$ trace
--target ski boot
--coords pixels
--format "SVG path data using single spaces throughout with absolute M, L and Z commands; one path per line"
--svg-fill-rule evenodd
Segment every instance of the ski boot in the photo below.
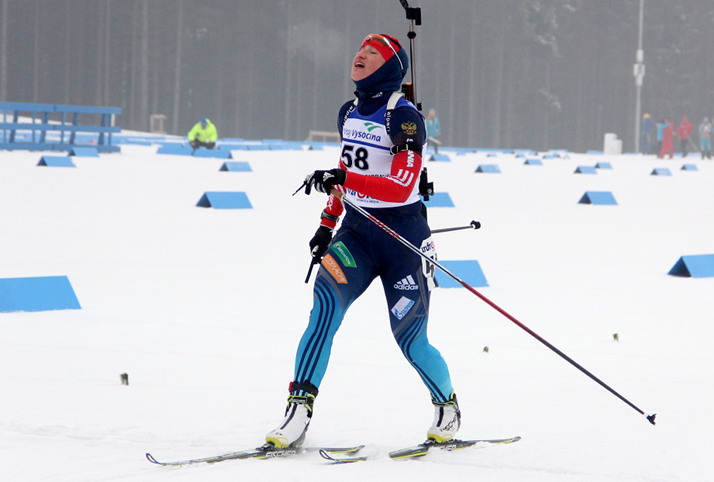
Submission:
M 427 439 L 439 443 L 447 442 L 453 440 L 455 435 L 459 429 L 461 424 L 461 415 L 455 393 L 452 393 L 449 401 L 443 403 L 439 403 L 432 400 L 435 409 L 434 420 L 432 425 L 427 433 Z
M 278 427 L 267 434 L 265 439 L 267 444 L 280 448 L 296 447 L 302 445 L 306 435 L 312 415 L 314 401 L 319 390 L 310 383 L 302 384 L 294 382 L 290 384 L 290 393 L 284 419 Z

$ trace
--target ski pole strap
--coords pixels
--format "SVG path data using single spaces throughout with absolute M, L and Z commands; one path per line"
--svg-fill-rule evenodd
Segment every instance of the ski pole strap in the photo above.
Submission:
M 390 149 L 390 154 L 395 155 L 404 151 L 412 151 L 417 153 L 421 153 L 422 144 L 416 143 L 410 143 L 408 142 L 403 144 L 392 146 Z
M 331 214 L 329 213 L 325 210 L 323 210 L 320 217 L 322 219 L 327 219 L 332 222 L 336 223 L 339 221 L 339 217 Z

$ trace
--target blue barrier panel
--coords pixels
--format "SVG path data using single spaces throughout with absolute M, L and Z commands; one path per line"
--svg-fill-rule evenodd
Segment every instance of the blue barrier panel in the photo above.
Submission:
M 253 172 L 248 162 L 239 161 L 237 162 L 226 162 L 221 166 L 220 171 L 225 171 L 246 172 Z
M 489 286 L 484 274 L 477 260 L 440 261 L 439 263 L 460 279 L 472 287 L 476 288 Z M 459 288 L 463 286 L 437 268 L 435 274 L 436 282 L 440 288 Z
M 494 164 L 483 164 L 478 166 L 475 172 L 486 173 L 499 173 L 501 172 L 499 166 Z
M 55 276 L 53 277 L 11 278 L 0 279 L 0 312 L 11 312 L 22 311 L 29 312 L 70 309 L 82 309 L 66 276 Z
M 212 207 L 215 209 L 252 209 L 252 206 L 245 192 L 206 192 L 196 206 L 203 207 Z
M 693 171 L 697 171 L 698 169 L 697 165 L 693 164 L 684 164 L 681 168 L 681 170 Z
M 99 157 L 97 149 L 93 147 L 75 147 L 70 150 L 69 155 L 79 157 Z
M 714 254 L 710 254 L 708 255 L 694 255 L 682 256 L 668 273 L 670 275 L 684 277 L 691 277 L 695 278 L 708 277 L 714 277 Z
M 231 142 L 227 143 L 225 142 L 220 143 L 221 149 L 225 149 L 230 151 L 235 150 L 248 150 L 248 148 L 246 144 L 242 143 L 237 143 Z
M 278 142 L 272 142 L 268 143 L 271 150 L 303 150 L 303 144 L 299 142 L 291 141 L 282 141 Z M 268 141 L 263 141 L 266 142 Z
M 525 160 L 524 165 L 533 165 L 542 166 L 543 164 L 541 160 L 539 159 L 534 159 L 530 158 L 532 159 L 526 159 L 526 162 Z
M 605 191 L 601 192 L 597 191 L 587 191 L 579 201 L 580 204 L 607 205 L 618 205 L 612 193 Z
M 432 207 L 455 207 L 448 193 L 436 193 L 431 195 L 429 201 L 424 201 L 427 207 L 431 208 Z
M 232 159 L 231 150 L 229 149 L 225 149 L 215 148 L 213 149 L 197 148 L 193 154 L 194 157 L 207 158 Z
M 595 167 L 589 166 L 578 166 L 574 172 L 576 173 L 587 174 L 597 174 L 597 171 Z
M 129 144 L 134 145 L 151 146 L 152 142 L 148 140 L 139 139 L 133 138 L 120 138 L 115 136 L 114 142 L 117 144 Z
M 157 154 L 185 155 L 192 155 L 194 149 L 189 145 L 184 145 L 177 143 L 166 143 L 161 145 L 157 151 Z
M 64 167 L 76 167 L 72 161 L 71 157 L 59 156 L 44 156 L 39 160 L 38 166 Z
M 270 146 L 269 145 L 259 144 L 249 144 L 251 145 L 247 145 L 248 150 L 255 151 L 261 151 L 270 150 Z
M 612 167 L 611 163 L 607 162 L 598 162 L 595 167 L 599 169 L 612 169 Z
M 652 171 L 651 175 L 666 176 L 671 176 L 671 171 L 667 168 L 656 168 Z

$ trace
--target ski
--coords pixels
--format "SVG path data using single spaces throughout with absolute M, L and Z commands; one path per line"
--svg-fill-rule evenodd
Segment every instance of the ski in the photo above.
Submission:
M 468 440 L 454 440 L 447 442 L 440 443 L 428 441 L 419 445 L 390 452 L 389 457 L 394 460 L 418 457 L 426 455 L 432 449 L 438 449 L 446 451 L 452 451 L 467 448 L 479 444 L 507 444 L 516 442 L 520 440 L 520 436 L 510 438 L 500 439 Z
M 329 452 L 323 449 L 322 448 L 319 452 L 322 458 L 327 460 L 333 464 L 342 464 L 353 463 L 358 462 L 365 461 L 369 458 L 366 456 L 361 456 L 335 457 L 331 454 L 336 452 Z
M 146 458 L 153 464 L 164 466 L 181 466 L 205 463 L 212 464 L 227 460 L 256 459 L 267 459 L 288 457 L 303 454 L 307 452 L 324 452 L 327 454 L 352 454 L 357 452 L 365 446 L 363 445 L 348 447 L 300 447 L 278 448 L 267 444 L 255 449 L 235 452 L 200 458 L 169 462 L 163 462 L 159 461 L 149 453 L 146 453 Z

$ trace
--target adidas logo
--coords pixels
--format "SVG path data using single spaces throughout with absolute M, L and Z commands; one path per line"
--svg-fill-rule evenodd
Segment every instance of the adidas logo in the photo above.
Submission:
M 409 275 L 393 285 L 395 289 L 405 291 L 409 291 L 418 290 L 419 288 L 418 284 L 416 283 L 411 275 Z

